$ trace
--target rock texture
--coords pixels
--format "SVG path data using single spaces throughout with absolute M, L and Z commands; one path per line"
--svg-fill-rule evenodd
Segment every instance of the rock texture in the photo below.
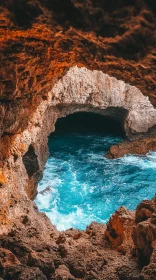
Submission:
M 107 229 L 105 233 L 105 236 L 108 240 L 111 245 L 112 248 L 118 248 L 119 251 L 123 251 L 130 245 L 132 245 L 132 240 L 131 236 L 133 231 L 135 213 L 131 211 L 132 212 L 128 211 L 127 210 L 126 208 L 122 206 L 121 208 L 114 213 L 107 224 Z
M 151 0 L 135 0 L 131 1 L 117 0 L 114 4 L 114 1 L 100 0 L 96 1 L 88 0 L 84 3 L 79 0 L 56 0 L 52 1 L 48 0 L 23 1 L 15 0 L 8 0 L 1 2 L 1 20 L 0 24 L 1 30 L 1 71 L 2 75 L 1 84 L 2 89 L 1 94 L 1 98 L 11 100 L 17 98 L 39 93 L 44 92 L 51 84 L 52 79 L 60 75 L 68 68 L 76 64 L 87 66 L 92 69 L 102 70 L 110 75 L 136 86 L 145 94 L 150 96 L 151 100 L 155 103 L 155 23 L 155 2 Z M 4 69 L 5 62 L 9 62 Z M 13 66 L 16 60 L 16 67 Z
M 68 230 L 64 232 L 58 232 L 49 222 L 44 214 L 38 214 L 41 219 L 47 219 L 48 231 L 43 235 L 39 228 L 35 226 L 34 216 L 28 214 L 20 218 L 21 224 L 13 226 L 9 234 L 0 235 L 0 276 L 4 279 L 90 279 L 139 279 L 155 279 L 156 275 L 155 264 L 156 235 L 155 226 L 156 203 L 155 198 L 151 201 L 143 201 L 138 207 L 135 215 L 122 207 L 115 213 L 106 226 L 97 223 L 93 223 L 87 227 L 86 231 L 80 231 L 73 229 Z M 37 209 L 33 208 L 36 213 L 37 215 Z M 133 238 L 130 234 L 133 233 Z
M 153 106 L 149 100 L 149 98 L 144 96 L 136 87 L 126 84 L 122 81 L 106 75 L 100 71 L 90 71 L 85 68 L 81 68 L 73 67 L 67 73 L 58 83 L 56 83 L 52 90 L 53 99 L 52 103 L 54 106 L 59 105 L 64 105 L 69 106 L 70 104 L 85 105 L 89 105 L 94 108 L 100 109 L 104 111 L 103 115 L 104 114 L 109 115 L 120 120 L 120 115 L 118 118 L 118 109 L 121 113 L 123 110 L 123 117 L 121 114 L 121 120 L 124 124 L 123 125 L 125 130 L 127 134 L 139 133 L 148 132 L 148 130 L 156 125 L 156 110 Z M 111 114 L 111 107 L 113 112 Z M 106 112 L 104 110 L 107 109 Z
M 137 0 L 129 1 L 117 0 L 114 4 L 114 1 L 100 0 L 96 1 L 88 0 L 84 2 L 77 0 L 56 0 L 52 1 L 46 0 L 37 0 L 33 1 L 21 0 L 8 0 L 1 2 L 0 13 L 0 34 L 1 38 L 0 47 L 1 54 L 0 69 L 1 76 L 0 83 L 0 93 L 2 118 L 1 119 L 1 135 L 4 133 L 13 133 L 17 132 L 27 125 L 27 121 L 33 112 L 32 103 L 35 108 L 37 96 L 45 98 L 46 93 L 51 90 L 54 84 L 60 77 L 64 75 L 69 68 L 76 65 L 98 70 L 139 88 L 143 94 L 149 97 L 153 105 L 156 106 L 155 92 L 156 60 L 156 54 L 155 43 L 156 41 L 155 2 L 151 0 Z
M 148 263 L 150 259 L 152 254 L 155 255 L 155 249 L 156 229 L 156 218 L 155 214 L 156 210 L 156 196 L 151 202 L 148 201 L 144 201 L 137 207 L 136 212 L 136 223 L 138 224 L 135 229 L 133 234 L 134 242 L 139 253 L 142 254 L 142 259 L 143 261 L 147 260 Z
M 1 113 L 0 124 L 0 278 L 5 280 L 54 279 L 121 279 L 138 280 L 143 279 L 152 280 L 156 278 L 155 261 L 156 257 L 155 230 L 156 200 L 143 202 L 137 209 L 136 214 L 129 212 L 124 208 L 120 208 L 111 218 L 107 226 L 93 223 L 83 232 L 72 229 L 62 233 L 58 232 L 43 213 L 39 213 L 37 207 L 32 201 L 37 191 L 37 184 L 40 178 L 48 156 L 47 137 L 55 128 L 55 123 L 58 118 L 79 111 L 94 112 L 118 119 L 123 125 L 128 138 L 136 142 L 127 142 L 111 148 L 109 155 L 113 157 L 120 156 L 126 152 L 145 153 L 151 149 L 155 149 L 156 101 L 155 81 L 156 71 L 156 15 L 156 8 L 155 1 L 149 0 L 108 0 L 88 1 L 72 0 L 7 0 L 0 4 L 0 109 Z
M 110 150 L 108 152 L 105 156 L 110 159 L 117 158 L 121 157 L 127 154 L 145 155 L 146 154 L 150 151 L 156 151 L 156 138 L 154 137 L 147 137 L 149 138 L 143 137 L 145 138 L 140 138 L 139 140 L 129 141 L 128 140 L 123 142 L 116 145 L 111 146 Z

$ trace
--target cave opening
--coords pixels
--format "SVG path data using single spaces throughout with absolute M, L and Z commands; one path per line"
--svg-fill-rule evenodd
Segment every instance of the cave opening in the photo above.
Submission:
M 49 157 L 44 170 L 43 177 L 38 186 L 38 194 L 35 201 L 41 212 L 45 212 L 52 222 L 56 226 L 58 230 L 65 230 L 71 228 L 84 229 L 92 222 L 106 223 L 114 212 L 123 205 L 130 209 L 135 209 L 139 202 L 146 198 L 152 199 L 155 187 L 154 183 L 155 169 L 151 167 L 154 162 L 154 156 L 148 155 L 140 159 L 137 155 L 128 155 L 118 159 L 108 159 L 104 156 L 112 145 L 117 144 L 125 139 L 125 135 L 123 128 L 124 114 L 115 114 L 116 118 L 93 113 L 79 112 L 58 119 L 55 125 L 55 132 L 50 134 L 48 143 L 49 149 Z
M 125 133 L 123 128 L 123 124 L 118 120 L 111 118 L 108 116 L 90 112 L 76 112 L 78 113 L 71 114 L 66 116 L 66 117 L 58 119 L 55 126 L 55 133 L 64 133 L 69 132 L 82 133 L 98 133 L 96 134 L 104 133 L 109 134 L 107 133 L 118 135 L 124 137 Z

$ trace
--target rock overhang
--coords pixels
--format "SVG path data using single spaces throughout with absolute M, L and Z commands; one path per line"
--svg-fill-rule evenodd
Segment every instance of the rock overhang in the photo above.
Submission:
M 53 99 L 52 104 L 57 105 L 55 104 L 61 105 L 59 104 L 68 105 L 72 104 L 83 105 L 89 105 L 100 110 L 104 110 L 108 108 L 114 108 L 120 109 L 127 110 L 127 115 L 124 122 L 124 127 L 127 134 L 143 133 L 148 132 L 148 130 L 156 124 L 156 110 L 150 101 L 148 97 L 144 96 L 139 89 L 113 77 L 109 76 L 109 75 L 97 70 L 91 71 L 84 67 L 80 68 L 76 66 L 70 69 L 63 78 L 60 79 L 54 86 L 52 90 Z
M 23 268 L 24 274 L 36 275 L 46 279 L 40 269 L 46 272 L 44 268 L 48 266 L 45 260 L 49 257 L 54 258 L 57 265 L 56 277 L 61 277 L 65 271 L 66 275 L 72 278 L 81 269 L 81 275 L 85 274 L 88 263 L 84 270 L 84 252 L 81 256 L 76 254 L 77 248 L 81 248 L 84 243 L 88 244 L 88 235 L 80 239 L 80 244 L 74 240 L 84 234 L 75 232 L 67 233 L 73 237 L 74 241 L 69 240 L 69 244 L 62 244 L 56 245 L 54 241 L 59 234 L 53 228 L 44 215 L 38 212 L 33 203 L 27 196 L 32 198 L 32 194 L 27 190 L 34 189 L 33 178 L 30 182 L 21 158 L 29 149 L 31 144 L 38 160 L 39 169 L 43 169 L 48 153 L 46 140 L 48 134 L 53 131 L 57 118 L 78 111 L 92 111 L 101 114 L 118 117 L 120 121 L 125 122 L 125 129 L 129 137 L 137 131 L 142 135 L 146 130 L 149 137 L 155 118 L 153 108 L 148 105 L 150 100 L 152 105 L 156 107 L 155 88 L 155 4 L 151 1 L 127 1 L 126 6 L 124 1 L 119 1 L 121 5 L 108 3 L 108 1 L 98 1 L 98 7 L 91 1 L 73 1 L 72 6 L 82 20 L 81 24 L 74 16 L 69 17 L 68 9 L 64 9 L 58 5 L 57 15 L 51 5 L 52 18 L 47 7 L 48 1 L 35 1 L 37 7 L 34 7 L 34 1 L 29 1 L 22 1 L 27 4 L 23 5 L 17 1 L 5 1 L 1 10 L 2 18 L 0 25 L 2 34 L 0 46 L 2 61 L 0 68 L 2 75 L 1 84 L 1 103 L 0 107 L 2 112 L 0 129 L 2 133 L 1 144 L 1 184 L 0 211 L 1 233 L 10 232 L 11 239 L 9 235 L 3 239 L 3 245 L 16 248 L 20 242 L 24 248 L 14 253 L 19 256 L 24 255 L 24 260 L 29 259 L 28 265 L 40 266 L 40 268 Z M 128 107 L 122 111 L 120 107 L 107 108 L 100 103 L 98 108 L 99 99 L 92 100 L 88 94 L 87 106 L 79 99 L 83 104 L 71 103 L 69 108 L 68 102 L 52 107 L 51 92 L 47 98 L 47 94 L 53 88 L 54 82 L 59 77 L 65 78 L 68 69 L 72 72 L 70 68 L 73 65 L 81 65 L 107 73 L 111 77 L 115 77 L 135 86 L 145 95 L 150 97 L 141 103 L 134 91 L 132 108 Z M 125 264 L 125 258 L 111 251 L 115 261 L 111 263 L 105 251 L 98 251 L 97 263 L 90 263 L 93 270 L 89 269 L 89 278 L 97 277 L 98 272 L 103 271 L 102 279 L 108 279 L 108 271 L 113 279 L 117 278 L 133 278 L 132 274 L 139 273 L 134 263 Z M 143 238 L 142 233 L 146 235 L 147 223 L 137 229 L 135 234 L 138 259 L 140 253 L 144 256 L 144 248 L 149 247 L 149 242 L 139 243 Z M 55 259 L 54 254 L 48 255 L 44 248 L 46 231 L 46 246 L 51 249 L 51 243 L 57 253 L 57 245 L 61 253 L 68 252 L 68 258 L 65 266 L 60 266 L 60 259 Z M 103 231 L 104 226 L 98 225 L 90 225 L 88 229 L 89 236 L 93 236 L 93 243 L 99 244 L 102 240 L 95 240 L 94 237 Z M 151 267 L 147 267 L 145 273 L 146 279 L 155 279 L 153 266 L 154 262 L 151 257 Z M 93 246 L 85 256 L 88 262 L 88 254 L 94 260 L 96 254 Z M 17 16 L 17 10 L 23 11 L 25 6 L 24 17 L 21 22 Z M 31 252 L 39 249 L 44 252 L 44 258 L 37 252 Z M 95 87 L 91 85 L 89 80 L 88 88 L 94 91 Z M 76 263 L 76 256 L 81 260 L 78 267 Z M 80 92 L 82 87 L 78 85 L 75 92 Z M 48 279 L 53 266 L 50 262 Z M 103 89 L 100 89 L 101 95 L 103 101 Z M 42 97 L 48 100 L 41 103 Z M 94 270 L 98 265 L 101 265 L 96 272 Z M 115 101 L 114 91 L 112 92 L 113 100 Z M 150 112 L 148 120 L 147 118 L 146 112 Z M 36 94 L 41 97 L 37 101 Z M 12 7 L 17 9 L 12 13 Z M 31 14 L 35 8 L 35 15 Z M 93 76 L 87 72 L 86 76 Z M 99 258 L 101 252 L 103 260 Z M 71 270 L 74 275 L 69 275 Z M 71 5 L 69 0 L 67 7 Z M 151 225 L 154 229 L 154 221 Z M 93 249 L 94 255 L 90 255 Z M 122 261 L 121 265 L 115 265 Z M 58 87 L 57 81 L 54 86 Z M 30 96 L 34 97 L 31 102 Z M 144 112 L 145 103 L 147 106 Z M 30 250 L 29 254 L 24 254 Z

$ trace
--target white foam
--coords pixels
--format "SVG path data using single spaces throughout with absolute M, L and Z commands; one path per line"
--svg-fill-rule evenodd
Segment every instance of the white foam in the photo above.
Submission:
M 148 159 L 152 160 L 152 161 L 156 162 L 156 152 L 149 152 L 147 155 Z
M 59 212 L 58 212 L 57 208 L 55 208 L 49 213 L 48 211 L 47 215 L 56 226 L 58 230 L 62 231 L 74 227 L 72 228 L 76 228 L 78 225 L 78 220 L 80 228 L 84 221 L 86 225 L 86 220 L 88 220 L 88 219 L 87 215 L 85 215 L 82 209 L 78 207 L 77 206 L 77 210 L 74 212 L 69 213 L 71 214 L 63 214 Z
M 36 200 L 35 201 L 39 207 L 39 208 L 44 209 L 42 208 L 48 209 L 50 206 L 50 202 L 52 194 L 50 193 L 48 193 L 45 195 L 39 193 Z
M 126 164 L 136 166 L 142 169 L 147 169 L 152 168 L 156 169 L 156 153 L 150 152 L 150 153 L 146 155 L 148 156 L 141 156 L 129 155 L 122 157 L 124 158 L 119 159 Z

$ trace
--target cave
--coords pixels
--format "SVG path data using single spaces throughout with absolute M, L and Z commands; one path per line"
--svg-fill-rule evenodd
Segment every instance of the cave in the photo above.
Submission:
M 117 120 L 108 116 L 90 112 L 78 112 L 66 116 L 66 117 L 58 119 L 55 125 L 55 132 L 69 132 L 88 133 L 108 133 L 125 136 L 125 134 L 122 121 Z

